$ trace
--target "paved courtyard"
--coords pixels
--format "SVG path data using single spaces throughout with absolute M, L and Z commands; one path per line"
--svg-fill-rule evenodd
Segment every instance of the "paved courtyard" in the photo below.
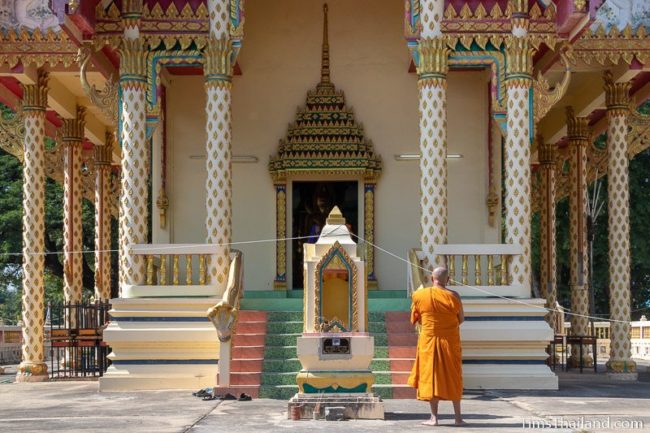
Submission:
M 408 400 L 389 400 L 385 402 L 386 421 L 347 421 L 339 422 L 287 420 L 285 401 L 261 399 L 249 402 L 229 401 L 203 401 L 183 391 L 159 391 L 124 393 L 99 393 L 95 381 L 56 382 L 25 384 L 10 383 L 13 369 L 9 368 L 6 375 L 0 375 L 0 432 L 93 432 L 107 430 L 121 433 L 140 432 L 169 433 L 174 432 L 208 433 L 219 432 L 314 432 L 318 431 L 379 432 L 403 432 L 437 430 L 447 430 L 454 423 L 450 403 L 441 403 L 441 427 L 426 427 L 419 424 L 429 417 L 426 403 Z M 529 432 L 542 431 L 565 432 L 650 432 L 650 373 L 642 371 L 639 382 L 624 384 L 610 382 L 604 375 L 561 373 L 559 391 L 519 391 L 515 392 L 491 391 L 465 393 L 463 405 L 467 426 L 452 431 L 475 432 Z

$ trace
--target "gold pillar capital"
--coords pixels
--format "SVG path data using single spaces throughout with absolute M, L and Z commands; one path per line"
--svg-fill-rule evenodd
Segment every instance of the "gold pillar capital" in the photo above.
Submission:
M 566 109 L 567 135 L 570 142 L 580 145 L 585 145 L 588 143 L 590 135 L 589 122 L 589 117 L 576 117 L 572 106 L 568 106 Z
M 146 63 L 147 51 L 145 43 L 143 39 L 139 38 L 132 39 L 123 37 L 121 46 L 119 50 L 120 58 L 120 80 L 137 81 L 144 81 L 144 77 L 146 76 Z
M 105 141 L 105 145 L 94 145 L 94 161 L 96 167 L 110 167 L 112 162 L 112 156 L 113 144 L 115 140 L 115 135 L 111 132 L 106 132 Z
M 510 35 L 506 42 L 506 81 L 518 83 L 523 81 L 527 83 L 532 80 L 533 56 L 535 50 L 531 45 L 527 37 L 517 37 Z
M 23 111 L 44 111 L 47 106 L 47 97 L 48 91 L 49 73 L 39 69 L 37 77 L 36 83 L 31 85 L 21 85 L 23 92 Z
M 81 142 L 84 137 L 85 120 L 86 108 L 82 106 L 76 106 L 76 114 L 75 118 L 63 120 L 63 142 Z
M 614 81 L 612 72 L 608 70 L 603 74 L 604 82 L 604 87 L 606 99 L 606 104 L 608 112 L 614 112 L 620 114 L 626 114 L 629 110 L 629 105 L 630 99 L 629 94 L 631 83 L 629 82 L 624 82 L 618 83 Z
M 524 15 L 528 16 L 529 7 L 529 3 L 528 0 L 509 0 L 509 4 L 512 11 L 513 15 Z
M 545 143 L 543 137 L 538 133 L 537 138 L 540 165 L 545 166 L 554 166 L 556 159 L 556 152 L 557 148 L 556 144 L 552 143 Z
M 205 62 L 204 73 L 207 84 L 216 83 L 229 83 L 233 74 L 232 53 L 233 52 L 231 40 L 227 38 L 215 39 L 217 38 L 209 38 L 204 52 Z
M 511 18 L 511 22 L 513 33 L 520 31 L 527 33 L 529 26 L 530 22 L 529 9 L 529 5 L 528 0 L 510 0 L 509 5 L 512 12 Z
M 451 51 L 449 44 L 450 40 L 445 37 L 440 37 L 436 38 L 426 38 L 420 39 L 418 46 L 418 62 L 417 71 L 420 80 L 445 80 L 448 70 L 448 57 Z
M 122 4 L 121 17 L 123 21 L 124 25 L 126 29 L 138 27 L 142 14 L 143 0 L 122 0 Z

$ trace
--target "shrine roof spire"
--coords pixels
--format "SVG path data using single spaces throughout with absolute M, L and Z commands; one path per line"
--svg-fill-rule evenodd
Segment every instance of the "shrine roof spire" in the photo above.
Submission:
M 323 8 L 324 19 L 323 26 L 322 56 L 321 63 L 321 79 L 320 84 L 328 85 L 331 84 L 330 75 L 329 51 L 328 32 L 328 7 L 327 3 L 324 3 Z

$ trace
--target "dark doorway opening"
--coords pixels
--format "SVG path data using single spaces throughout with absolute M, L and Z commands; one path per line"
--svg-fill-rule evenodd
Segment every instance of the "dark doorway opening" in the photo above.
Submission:
M 303 244 L 307 242 L 312 243 L 316 242 L 328 215 L 334 206 L 338 206 L 351 229 L 354 234 L 358 234 L 358 181 L 303 181 L 293 182 L 292 195 L 292 237 L 309 237 L 301 239 L 293 239 L 292 244 L 292 288 L 300 290 L 304 289 L 303 268 Z

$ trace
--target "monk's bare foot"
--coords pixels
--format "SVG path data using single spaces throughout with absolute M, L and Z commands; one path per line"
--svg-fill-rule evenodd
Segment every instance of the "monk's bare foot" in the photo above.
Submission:
M 466 426 L 467 424 L 466 422 L 461 419 L 460 420 L 456 419 L 455 422 L 454 426 L 458 427 L 462 426 Z
M 422 421 L 422 425 L 431 426 L 435 426 L 439 425 L 438 422 L 437 417 L 432 416 L 431 419 L 423 422 Z

